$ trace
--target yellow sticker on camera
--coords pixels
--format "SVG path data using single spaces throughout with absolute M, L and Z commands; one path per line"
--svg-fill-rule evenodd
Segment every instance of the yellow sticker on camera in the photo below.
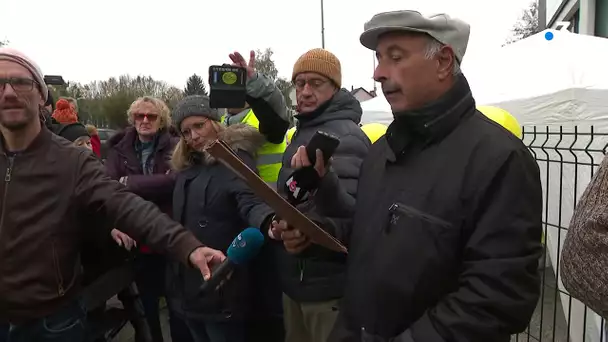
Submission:
M 237 80 L 237 75 L 233 72 L 226 72 L 222 74 L 222 79 L 225 84 L 230 85 L 234 84 Z

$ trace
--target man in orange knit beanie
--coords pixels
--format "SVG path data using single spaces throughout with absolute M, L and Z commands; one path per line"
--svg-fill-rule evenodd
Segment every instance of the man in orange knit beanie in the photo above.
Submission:
M 292 80 L 296 90 L 298 127 L 284 154 L 276 190 L 310 218 L 337 238 L 345 241 L 346 237 L 328 228 L 330 222 L 343 222 L 351 220 L 352 213 L 339 210 L 328 213 L 325 207 L 334 207 L 322 202 L 324 198 L 335 198 L 335 190 L 340 188 L 347 201 L 354 201 L 361 164 L 371 144 L 366 135 L 359 126 L 362 114 L 360 103 L 348 90 L 342 88 L 341 65 L 339 59 L 329 51 L 317 48 L 304 53 L 296 62 L 293 69 Z M 281 256 L 277 258 L 283 293 L 283 302 L 286 333 L 286 342 L 325 342 L 333 326 L 338 313 L 338 302 L 343 295 L 345 283 L 346 255 L 333 252 L 318 245 L 312 245 L 309 239 L 296 229 L 289 229 L 286 222 L 282 221 L 268 234 L 273 239 L 282 240 L 283 244 L 278 246 Z M 305 146 L 318 130 L 329 133 L 341 140 L 332 157 L 331 165 L 334 171 L 326 177 L 323 171 L 313 167 L 307 157 Z M 314 179 L 314 186 L 300 190 L 299 185 L 307 182 L 298 182 L 298 174 Z M 316 189 L 315 196 L 307 195 Z

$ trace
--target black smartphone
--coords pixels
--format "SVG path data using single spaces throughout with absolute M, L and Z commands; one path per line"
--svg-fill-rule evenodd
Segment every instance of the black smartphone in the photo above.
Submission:
M 244 108 L 246 101 L 246 82 L 247 72 L 245 68 L 237 67 L 229 65 L 214 65 L 209 67 L 210 103 L 210 107 L 215 108 Z
M 339 138 L 329 133 L 321 131 L 317 131 L 314 135 L 309 142 L 306 147 L 307 154 L 310 162 L 314 165 L 316 161 L 316 150 L 319 149 L 323 153 L 324 163 L 327 164 L 327 163 L 337 148 L 340 143 Z

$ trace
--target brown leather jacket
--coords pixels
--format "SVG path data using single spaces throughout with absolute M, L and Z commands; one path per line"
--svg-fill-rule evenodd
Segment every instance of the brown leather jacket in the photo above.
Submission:
M 201 244 L 193 235 L 158 210 L 156 206 L 127 191 L 121 184 L 106 177 L 102 164 L 91 152 L 73 145 L 44 128 L 26 150 L 13 156 L 5 151 L 0 140 L 0 187 L 0 322 L 7 321 L 17 323 L 46 316 L 76 297 L 80 292 L 81 272 L 79 253 L 81 241 L 92 220 L 106 221 L 108 227 L 117 226 L 138 241 L 142 241 L 158 250 L 165 251 L 178 260 L 187 263 L 189 254 Z

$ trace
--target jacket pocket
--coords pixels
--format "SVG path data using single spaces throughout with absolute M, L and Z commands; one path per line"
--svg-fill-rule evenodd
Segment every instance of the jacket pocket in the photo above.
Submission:
M 380 273 L 383 281 L 386 285 L 399 293 L 403 291 L 413 293 L 422 287 L 429 286 L 434 287 L 439 284 L 432 284 L 455 269 L 456 250 L 455 246 L 458 242 L 458 233 L 450 222 L 444 219 L 396 201 L 388 209 L 388 218 L 385 222 L 380 244 L 374 248 L 383 256 L 377 258 L 376 268 L 384 271 Z
M 397 225 L 399 219 L 405 216 L 410 219 L 419 220 L 422 222 L 426 222 L 432 226 L 435 226 L 439 228 L 449 229 L 452 225 L 448 222 L 442 219 L 435 216 L 431 215 L 409 206 L 396 202 L 391 205 L 389 209 L 390 220 L 388 228 L 390 229 L 392 225 Z

